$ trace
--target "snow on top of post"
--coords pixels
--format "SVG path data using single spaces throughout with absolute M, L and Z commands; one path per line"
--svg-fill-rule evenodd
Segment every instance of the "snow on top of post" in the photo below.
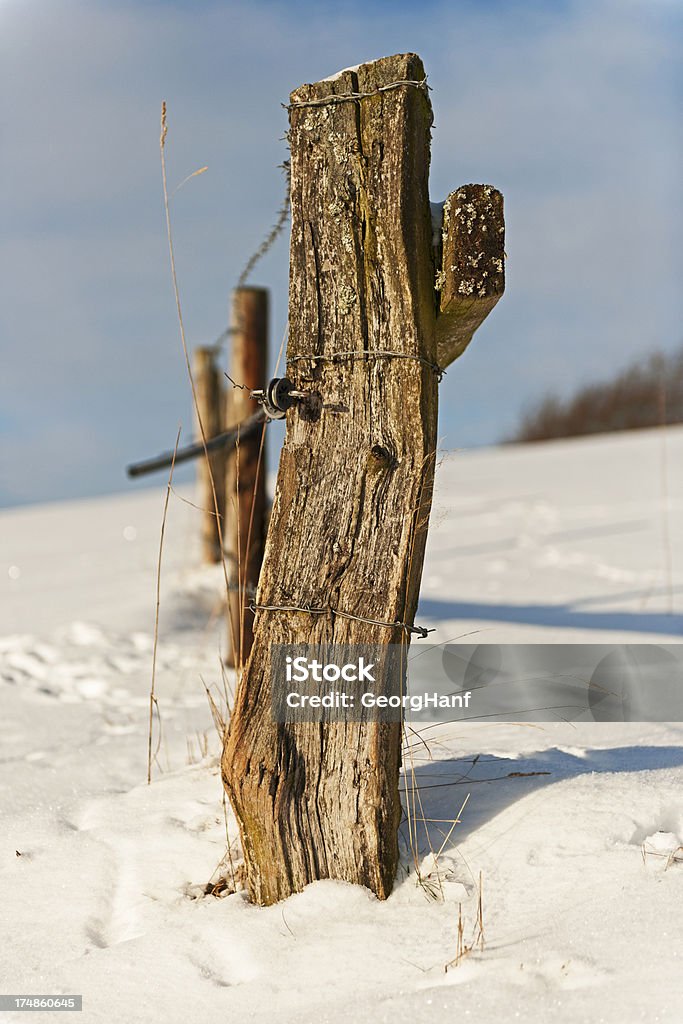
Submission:
M 318 80 L 324 82 L 330 82 L 338 80 L 344 73 L 349 72 L 357 72 L 361 65 L 360 63 L 354 66 L 342 69 L 336 73 L 328 77 Z M 369 63 L 367 62 L 360 62 L 363 63 Z

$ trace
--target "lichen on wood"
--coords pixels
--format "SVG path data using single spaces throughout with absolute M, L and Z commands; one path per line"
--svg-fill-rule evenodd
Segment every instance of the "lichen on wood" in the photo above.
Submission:
M 436 329 L 438 363 L 445 368 L 463 353 L 477 330 L 502 296 L 505 285 L 503 195 L 490 185 L 471 184 L 463 186 L 450 194 L 444 204 L 441 266 L 437 270 L 436 282 L 439 310 Z

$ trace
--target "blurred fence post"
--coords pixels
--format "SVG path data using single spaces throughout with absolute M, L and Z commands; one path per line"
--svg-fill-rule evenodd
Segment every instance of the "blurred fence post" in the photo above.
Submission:
M 265 539 L 266 490 L 265 486 L 266 460 L 262 429 L 243 439 L 227 453 L 226 482 L 226 525 L 224 533 L 226 556 L 230 561 L 230 578 L 232 586 L 229 597 L 229 665 L 240 666 L 248 657 L 253 641 L 253 615 L 249 606 L 253 602 L 262 562 Z M 226 428 L 245 420 L 259 409 L 249 391 L 265 388 L 268 357 L 268 292 L 265 288 L 241 287 L 234 290 L 232 304 L 230 377 L 226 398 Z
M 219 562 L 221 557 L 219 534 L 216 521 L 211 475 L 214 483 L 219 514 L 224 515 L 225 479 L 225 449 L 208 454 L 209 466 L 205 454 L 199 459 L 197 474 L 199 494 L 198 504 L 204 511 L 201 523 L 201 560 L 205 563 Z M 216 350 L 211 347 L 198 347 L 194 355 L 194 375 L 198 409 L 207 442 L 223 430 L 224 389 L 216 360 Z M 202 435 L 197 422 L 197 436 Z

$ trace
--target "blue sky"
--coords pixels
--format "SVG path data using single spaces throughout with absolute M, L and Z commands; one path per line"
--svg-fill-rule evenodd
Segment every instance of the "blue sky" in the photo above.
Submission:
M 678 2 L 623 0 L 550 3 L 422 3 L 106 2 L 98 0 L 0 0 L 0 217 L 4 228 L 0 240 L 0 505 L 126 490 L 125 463 L 172 446 L 179 421 L 189 438 L 192 416 L 169 275 L 159 170 L 158 125 L 161 99 L 169 108 L 168 164 L 171 184 L 204 164 L 210 169 L 178 192 L 172 207 L 181 295 L 190 345 L 212 341 L 227 324 L 229 293 L 246 258 L 268 228 L 282 199 L 286 117 L 281 105 L 292 88 L 362 61 L 411 49 L 421 54 L 429 75 L 435 112 L 431 182 L 432 200 L 471 180 L 495 184 L 506 195 L 507 294 L 441 385 L 440 437 L 446 449 L 494 442 L 512 428 L 523 405 L 550 389 L 564 393 L 658 347 L 673 349 L 681 343 L 681 161 L 680 122 L 683 9 Z M 286 321 L 287 241 L 283 238 L 251 279 L 273 289 L 273 350 L 277 351 Z

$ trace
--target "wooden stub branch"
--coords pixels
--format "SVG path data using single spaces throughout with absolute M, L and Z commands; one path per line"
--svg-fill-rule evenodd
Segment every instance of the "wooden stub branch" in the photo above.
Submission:
M 198 504 L 204 510 L 201 521 L 201 557 L 203 562 L 213 563 L 221 560 L 221 550 L 211 476 L 216 490 L 216 502 L 220 516 L 224 513 L 225 477 L 225 451 L 217 451 L 209 454 L 207 463 L 207 455 L 203 453 L 198 462 L 197 479 L 199 494 Z M 223 398 L 222 375 L 217 367 L 215 350 L 210 347 L 199 347 L 194 352 L 194 376 L 197 398 L 197 407 L 207 442 L 223 430 Z M 201 437 L 201 431 L 197 423 L 197 436 Z
M 239 438 L 237 445 L 231 448 L 227 456 L 226 495 L 226 526 L 224 532 L 226 555 L 230 559 L 229 634 L 230 651 L 227 661 L 234 666 L 241 666 L 249 655 L 253 640 L 253 614 L 250 609 L 258 582 L 263 556 L 265 536 L 266 490 L 266 453 L 262 428 L 253 434 Z M 266 383 L 268 352 L 268 291 L 262 288 L 242 287 L 233 291 L 230 375 L 234 384 L 227 381 L 226 404 L 227 427 L 247 420 L 259 407 L 250 396 L 250 391 L 263 388 Z
M 249 893 L 256 902 L 269 905 L 319 878 L 336 878 L 368 886 L 382 899 L 391 892 L 398 862 L 399 787 L 401 723 L 381 722 L 274 723 L 271 711 L 272 644 L 400 644 L 407 639 L 403 624 L 412 625 L 416 611 L 432 493 L 437 423 L 437 381 L 435 274 L 428 186 L 431 110 L 422 62 L 412 53 L 372 62 L 293 92 L 290 115 L 292 229 L 290 259 L 288 378 L 310 396 L 287 411 L 286 433 L 258 592 L 254 645 L 238 688 L 222 762 L 223 779 L 240 827 Z
M 436 282 L 439 293 L 439 313 L 437 321 L 437 358 L 440 365 L 446 367 L 464 352 L 473 335 L 505 292 L 503 195 L 490 185 L 465 185 L 451 193 L 444 204 L 441 265 L 437 270 Z

